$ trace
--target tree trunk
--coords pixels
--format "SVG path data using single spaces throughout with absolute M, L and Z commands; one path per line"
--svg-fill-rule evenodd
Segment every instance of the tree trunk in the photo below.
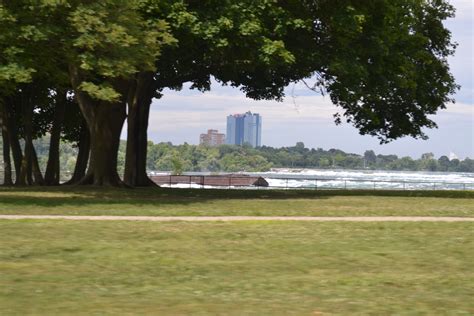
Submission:
M 86 174 L 84 178 L 80 180 L 78 184 L 91 184 L 101 186 L 125 186 L 118 175 L 117 168 L 117 158 L 120 141 L 121 132 L 126 116 L 126 98 L 125 93 L 128 89 L 128 82 L 117 79 L 114 83 L 115 90 L 121 94 L 120 100 L 109 102 L 93 99 L 85 93 L 81 91 L 79 87 L 81 81 L 78 69 L 74 66 L 70 66 L 70 76 L 73 88 L 74 88 L 79 106 L 88 126 L 91 140 L 90 163 Z
M 121 132 L 126 115 L 125 108 L 125 104 L 121 103 L 111 103 L 107 104 L 100 104 L 94 110 L 94 115 L 88 119 L 89 131 L 91 138 L 90 163 L 86 175 L 78 184 L 90 184 L 102 186 L 122 186 L 122 182 L 117 171 L 117 158 L 120 141 Z
M 25 87 L 21 93 L 21 107 L 23 119 L 24 137 L 25 142 L 23 159 L 21 164 L 20 177 L 18 184 L 21 185 L 30 185 L 34 184 L 33 177 L 33 154 L 34 148 L 32 140 L 32 132 L 33 128 L 32 124 L 33 114 L 33 106 L 27 89 Z
M 126 158 L 125 165 L 124 182 L 130 186 L 147 186 L 156 185 L 149 178 L 146 171 L 147 155 L 147 145 L 148 147 L 147 133 L 149 113 L 154 91 L 154 86 L 153 73 L 148 72 L 144 73 L 140 73 L 137 77 L 135 85 L 131 90 L 128 102 L 128 114 L 127 121 L 128 125 L 127 138 Z
M 45 185 L 59 185 L 60 177 L 60 158 L 59 151 L 61 131 L 62 126 L 64 119 L 66 107 L 67 90 L 58 90 L 56 95 L 55 114 L 53 125 L 51 132 L 50 139 L 50 143 L 48 161 L 45 174 Z
M 13 125 L 14 127 L 9 134 L 10 138 L 10 144 L 13 158 L 15 167 L 15 184 L 19 184 L 19 180 L 21 171 L 21 165 L 23 158 L 23 156 L 20 143 L 19 141 L 18 132 L 14 123 Z
M 15 169 L 15 184 L 19 183 L 21 169 L 21 165 L 23 158 L 22 151 L 19 140 L 18 133 L 18 129 L 13 116 L 12 105 L 13 107 L 12 101 L 13 102 L 12 98 L 6 98 L 3 106 L 3 110 L 4 116 L 3 114 L 4 124 L 8 132 L 9 142 L 11 151 L 13 158 Z
M 9 138 L 6 129 L 2 129 L 3 151 L 3 167 L 4 179 L 3 184 L 9 186 L 13 184 L 12 175 L 11 163 L 10 154 L 10 147 Z
M 13 185 L 12 174 L 10 154 L 10 149 L 9 132 L 7 126 L 7 122 L 5 109 L 0 102 L 0 125 L 2 134 L 3 148 L 3 173 L 4 173 L 3 177 L 4 179 L 3 184 L 9 186 Z
M 36 185 L 43 185 L 45 184 L 43 176 L 40 169 L 36 152 L 34 145 L 31 149 L 32 170 L 33 180 L 33 184 Z
M 90 140 L 88 128 L 85 122 L 81 125 L 80 138 L 78 144 L 78 153 L 74 170 L 73 174 L 70 180 L 63 184 L 68 185 L 78 184 L 80 180 L 85 177 L 86 172 L 89 160 L 90 148 Z

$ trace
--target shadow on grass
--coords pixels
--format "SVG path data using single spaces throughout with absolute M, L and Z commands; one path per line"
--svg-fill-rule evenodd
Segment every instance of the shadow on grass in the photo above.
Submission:
M 142 206 L 149 205 L 187 205 L 215 200 L 248 199 L 278 200 L 293 199 L 325 199 L 338 196 L 362 196 L 407 197 L 454 198 L 465 198 L 470 199 L 474 198 L 474 191 L 415 191 L 363 190 L 272 190 L 260 189 L 256 190 L 220 189 L 186 189 L 152 188 L 121 189 L 113 188 L 68 186 L 61 186 L 57 187 L 0 187 L 0 201 L 3 205 L 22 206 L 32 205 L 36 206 L 51 207 L 64 205 L 77 206 L 104 204 L 105 205 L 134 204 Z

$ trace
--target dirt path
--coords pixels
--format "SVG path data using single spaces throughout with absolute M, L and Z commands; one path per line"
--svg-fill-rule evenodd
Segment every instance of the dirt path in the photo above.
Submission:
M 52 215 L 0 215 L 0 219 L 14 220 L 29 219 L 43 220 L 48 219 L 71 220 L 109 221 L 152 221 L 159 222 L 182 221 L 196 222 L 205 221 L 294 221 L 308 221 L 331 222 L 335 221 L 346 222 L 474 222 L 474 218 L 462 217 L 419 217 L 397 216 L 376 216 L 372 217 L 368 216 L 360 217 L 316 217 L 294 216 L 86 216 Z

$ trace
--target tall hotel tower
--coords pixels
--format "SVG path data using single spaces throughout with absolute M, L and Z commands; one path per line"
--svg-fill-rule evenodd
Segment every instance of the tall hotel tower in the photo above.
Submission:
M 262 118 L 259 114 L 255 113 L 253 115 L 250 111 L 243 114 L 239 114 L 229 115 L 227 118 L 227 131 L 226 144 L 237 145 L 249 144 L 253 147 L 261 147 L 261 126 Z

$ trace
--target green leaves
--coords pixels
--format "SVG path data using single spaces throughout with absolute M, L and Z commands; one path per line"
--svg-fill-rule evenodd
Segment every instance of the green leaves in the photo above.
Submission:
M 435 122 L 428 117 L 449 102 L 457 87 L 445 59 L 453 52 L 454 46 L 450 40 L 450 32 L 442 25 L 442 20 L 451 14 L 452 7 L 445 1 L 420 1 L 387 1 L 351 3 L 343 15 L 336 7 L 328 8 L 329 16 L 322 21 L 329 44 L 325 49 L 329 68 L 322 74 L 324 85 L 330 94 L 333 103 L 343 108 L 346 120 L 358 128 L 361 134 L 376 136 L 384 143 L 405 136 L 426 139 L 423 129 L 436 127 Z
M 126 92 L 120 90 L 115 84 L 116 79 L 131 80 L 139 71 L 154 71 L 156 58 L 160 55 L 162 46 L 174 44 L 174 39 L 168 30 L 168 24 L 162 20 L 148 20 L 140 13 L 143 3 L 138 1 L 122 1 L 78 2 L 70 0 L 66 5 L 49 7 L 47 14 L 54 13 L 60 15 L 60 27 L 54 36 L 62 39 L 59 44 L 67 63 L 74 66 L 79 72 L 77 76 L 83 82 L 77 85 L 81 92 L 85 92 L 95 99 L 110 101 L 115 101 Z
M 87 93 L 92 97 L 96 99 L 106 101 L 113 102 L 117 101 L 120 97 L 120 94 L 111 86 L 105 83 L 100 85 L 97 85 L 93 83 L 89 82 L 82 82 L 80 86 L 79 87 L 80 90 Z
M 25 25 L 20 28 L 19 37 L 20 38 L 24 40 L 37 41 L 45 40 L 47 39 L 47 35 L 42 32 L 42 30 L 33 25 Z
M 0 23 L 4 24 L 5 23 L 12 23 L 16 21 L 15 17 L 11 14 L 9 12 L 1 3 L 0 5 Z
M 244 36 L 248 36 L 261 33 L 262 29 L 262 28 L 258 20 L 248 20 L 250 21 L 245 21 L 241 24 L 239 28 L 240 34 Z
M 31 68 L 25 68 L 18 64 L 14 63 L 11 63 L 6 65 L 0 65 L 0 83 L 3 81 L 11 81 L 17 83 L 26 83 L 31 81 L 32 76 L 35 72 L 35 70 Z
M 424 138 L 423 129 L 437 126 L 429 116 L 449 102 L 457 87 L 446 60 L 455 51 L 450 32 L 443 25 L 443 20 L 454 15 L 454 10 L 447 0 L 425 1 L 391 0 L 367 1 L 341 0 L 302 1 L 246 0 L 239 1 L 141 0 L 106 0 L 102 1 L 44 0 L 37 2 L 20 0 L 1 3 L 0 8 L 0 81 L 13 85 L 36 78 L 64 77 L 73 65 L 78 71 L 79 89 L 97 100 L 116 100 L 128 92 L 115 83 L 132 81 L 137 73 L 144 71 L 156 72 L 156 92 L 167 88 L 178 89 L 186 82 L 191 82 L 194 89 L 209 90 L 212 76 L 219 82 L 239 88 L 249 97 L 256 99 L 283 99 L 284 87 L 293 82 L 316 75 L 318 88 L 329 93 L 333 103 L 342 108 L 346 120 L 356 126 L 361 133 L 376 136 L 383 142 L 408 135 Z
M 289 51 L 285 47 L 285 43 L 282 41 L 272 41 L 268 39 L 264 39 L 264 44 L 261 49 L 262 54 L 261 58 L 265 63 L 269 64 L 273 62 L 281 62 L 289 64 L 293 64 L 296 60 L 295 56 Z
M 81 69 L 91 75 L 95 75 L 107 78 L 126 78 L 140 71 L 154 70 L 154 62 L 159 55 L 162 44 L 169 44 L 173 41 L 167 30 L 167 24 L 162 21 L 150 23 L 142 18 L 137 12 L 138 8 L 131 3 L 122 3 L 118 5 L 113 1 L 96 4 L 80 5 L 73 11 L 68 19 L 74 35 L 72 42 L 72 54 L 77 61 L 70 61 L 79 63 Z

